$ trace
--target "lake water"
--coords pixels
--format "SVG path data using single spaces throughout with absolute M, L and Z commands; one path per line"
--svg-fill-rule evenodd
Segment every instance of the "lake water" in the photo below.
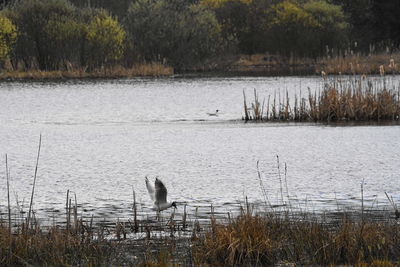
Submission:
M 313 210 L 332 210 L 344 206 L 360 205 L 361 185 L 363 181 L 365 206 L 369 208 L 389 205 L 384 192 L 392 196 L 396 202 L 400 202 L 400 126 L 333 126 L 309 124 L 267 123 L 245 123 L 241 121 L 244 89 L 249 98 L 255 88 L 261 97 L 287 90 L 291 96 L 296 92 L 320 88 L 323 82 L 320 77 L 238 78 L 184 78 L 41 82 L 4 82 L 0 84 L 0 156 L 0 213 L 5 213 L 7 202 L 4 155 L 8 154 L 11 177 L 11 201 L 14 208 L 17 204 L 28 210 L 39 137 L 42 133 L 42 143 L 34 201 L 34 209 L 43 216 L 53 213 L 64 212 L 67 190 L 76 195 L 82 211 L 87 215 L 111 218 L 125 218 L 131 216 L 132 192 L 133 187 L 141 209 L 147 211 L 151 205 L 143 178 L 157 176 L 167 185 L 169 199 L 188 204 L 188 208 L 213 206 L 221 212 L 237 210 L 238 204 L 247 196 L 250 202 L 260 202 L 264 200 L 257 172 L 257 160 L 269 203 L 278 204 L 282 203 L 281 189 L 285 199 L 288 191 L 292 205 Z M 208 116 L 217 109 L 221 111 L 218 116 Z M 393 77 L 391 82 L 395 83 L 400 79 Z M 276 168 L 279 155 L 280 169 Z

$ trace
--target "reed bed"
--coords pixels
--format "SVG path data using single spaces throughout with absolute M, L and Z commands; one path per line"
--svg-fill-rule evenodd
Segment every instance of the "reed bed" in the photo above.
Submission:
M 62 71 L 47 71 L 33 70 L 35 69 L 24 71 L 5 71 L 0 73 L 0 80 L 11 80 L 15 79 L 32 80 L 62 79 L 74 79 L 97 78 L 119 78 L 142 77 L 150 76 L 149 77 L 169 76 L 174 74 L 173 68 L 159 63 L 151 63 L 147 64 L 140 64 L 136 65 L 131 68 L 125 68 L 121 66 L 117 66 L 108 68 L 102 68 L 89 71 L 84 68 L 73 68 Z
M 244 98 L 244 115 L 243 120 L 248 121 L 252 120 L 257 121 L 283 121 L 306 122 L 322 122 L 326 123 L 333 122 L 367 122 L 396 121 L 400 121 L 400 88 L 393 85 L 390 88 L 385 79 L 381 82 L 373 82 L 363 77 L 358 79 L 338 80 L 325 80 L 323 88 L 313 91 L 309 87 L 307 96 L 295 94 L 293 102 L 289 97 L 288 90 L 282 95 L 274 93 L 272 101 L 270 94 L 265 107 L 265 100 L 260 104 L 259 97 L 255 89 L 254 92 L 254 101 L 247 105 L 245 92 L 243 92 Z
M 394 266 L 399 263 L 400 237 L 399 233 L 400 227 L 395 221 L 383 223 L 365 221 L 353 221 L 344 219 L 334 225 L 326 224 L 318 220 L 295 220 L 288 217 L 277 216 L 272 213 L 261 216 L 245 212 L 229 224 L 222 224 L 214 222 L 211 229 L 200 239 L 195 244 L 196 259 L 200 260 L 202 264 L 209 264 L 215 266 L 269 266 L 287 264 L 322 266 L 333 265 L 355 265 Z
M 367 56 L 363 56 L 358 54 L 353 54 L 349 53 L 348 55 L 344 56 L 326 57 L 322 59 L 318 60 L 316 68 L 316 73 L 335 74 L 345 74 L 352 75 L 356 74 L 363 75 L 377 74 L 381 75 L 386 74 L 400 74 L 400 68 L 398 64 L 400 61 L 400 53 L 392 53 L 394 54 L 387 53 L 371 54 Z
M 267 266 L 287 264 L 328 266 L 326 265 L 394 266 L 400 263 L 400 223 L 393 215 L 387 220 L 372 220 L 367 214 L 352 217 L 344 212 L 331 220 L 315 214 L 294 214 L 288 211 L 269 211 L 261 214 L 253 212 L 250 204 L 236 217 L 227 216 L 223 219 L 216 219 L 213 215 L 209 215 L 209 222 L 189 221 L 186 230 L 180 220 L 172 217 L 168 220 L 157 221 L 147 220 L 138 221 L 139 229 L 136 233 L 132 221 L 117 221 L 112 225 L 86 221 L 79 219 L 67 226 L 56 225 L 48 227 L 42 226 L 35 222 L 28 228 L 24 225 L 13 225 L 12 232 L 6 223 L 0 221 L 0 266 L 7 266 L 158 266 Z

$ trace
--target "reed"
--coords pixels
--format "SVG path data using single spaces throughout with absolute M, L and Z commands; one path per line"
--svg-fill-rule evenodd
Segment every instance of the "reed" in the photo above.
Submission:
M 139 230 L 139 227 L 137 217 L 137 208 L 136 195 L 135 191 L 132 186 L 133 198 L 133 209 L 134 223 L 133 230 L 136 234 Z
M 252 120 L 256 121 L 260 121 L 263 120 L 263 115 L 264 111 L 265 99 L 262 104 L 260 103 L 256 89 L 254 89 L 254 102 L 251 103 L 251 107 L 249 109 L 247 105 L 245 92 L 243 90 L 244 104 L 244 115 L 245 113 L 244 120 L 247 121 Z
M 15 233 L 11 236 L 3 234 L 8 231 L 8 227 L 0 224 L 0 264 L 8 263 L 12 266 L 54 266 L 77 265 L 85 266 L 92 265 L 101 265 L 105 263 L 110 263 L 118 257 L 115 250 L 113 243 L 105 240 L 86 238 L 88 236 L 84 226 L 82 232 L 78 235 L 57 227 L 53 227 L 47 230 L 39 228 L 26 232 Z M 11 255 L 2 252 L 7 251 L 8 243 L 13 249 Z
M 217 220 L 212 206 L 209 223 L 196 221 L 188 225 L 193 225 L 192 229 L 188 229 L 188 233 L 192 232 L 192 237 L 184 237 L 185 229 L 178 225 L 182 225 L 173 212 L 167 221 L 152 221 L 148 219 L 138 222 L 142 231 L 135 233 L 125 222 L 118 219 L 113 228 L 101 223 L 94 225 L 92 221 L 76 220 L 73 230 L 58 225 L 44 227 L 35 222 L 36 227 L 26 231 L 19 231 L 24 227 L 15 227 L 12 236 L 8 234 L 10 230 L 8 225 L 0 221 L 0 265 L 8 263 L 12 266 L 28 265 L 53 266 L 78 265 L 83 266 L 108 266 L 113 265 L 136 266 L 167 266 L 185 264 L 204 266 L 265 266 L 278 265 L 284 262 L 305 265 L 358 265 L 393 266 L 400 261 L 398 250 L 400 246 L 400 224 L 394 219 L 379 221 L 369 219 L 368 214 L 363 214 L 361 220 L 351 219 L 344 213 L 342 219 L 327 221 L 322 217 L 305 214 L 281 213 L 272 210 L 261 214 L 254 213 L 252 205 L 246 200 L 240 214 L 237 218 L 229 215 L 226 220 Z M 163 232 L 168 235 L 156 237 Z M 12 247 L 12 253 L 7 253 Z
M 252 215 L 244 213 L 228 225 L 214 223 L 212 227 L 196 245 L 195 250 L 198 263 L 220 266 L 263 266 L 278 265 L 283 262 L 305 265 L 315 265 L 319 266 L 348 264 L 355 265 L 364 264 L 382 266 L 392 266 L 400 260 L 397 251 L 400 244 L 399 225 L 395 222 L 390 223 L 364 222 L 358 222 L 345 219 L 332 226 L 316 220 L 295 220 L 287 218 L 282 218 L 274 214 L 266 216 Z
M 174 74 L 173 68 L 159 63 L 150 63 L 146 64 L 138 64 L 129 69 L 121 66 L 117 66 L 97 69 L 90 71 L 84 68 L 79 68 L 62 71 L 59 70 L 55 71 L 42 71 L 34 69 L 23 71 L 5 71 L 0 73 L 0 80 L 10 80 L 14 79 L 29 80 L 47 80 L 70 79 L 81 79 L 108 78 L 112 79 L 117 78 L 144 77 L 149 76 L 149 77 L 170 76 Z
M 28 230 L 30 228 L 30 224 L 32 208 L 34 195 L 36 182 L 38 167 L 39 160 L 41 147 L 41 141 L 42 137 L 40 133 L 40 135 L 38 149 L 37 157 L 36 162 L 35 168 L 34 177 L 32 188 L 32 191 L 30 201 L 29 209 L 28 214 L 26 227 L 27 227 Z
M 400 121 L 400 87 L 396 87 L 392 85 L 391 89 L 384 78 L 381 82 L 373 82 L 364 78 L 355 79 L 350 79 L 345 81 L 337 80 L 332 80 L 326 81 L 322 89 L 312 92 L 310 88 L 308 90 L 308 97 L 305 98 L 296 94 L 294 98 L 294 107 L 292 108 L 288 93 L 282 99 L 274 93 L 273 103 L 270 107 L 268 100 L 266 108 L 266 116 L 251 116 L 243 118 L 246 121 L 252 120 L 259 121 L 269 121 L 322 122 L 326 123 L 335 122 L 367 122 L 396 121 Z M 258 97 L 255 92 L 255 98 L 251 106 L 255 108 L 259 107 Z M 245 109 L 248 105 L 245 102 Z
M 391 54 L 387 53 L 374 53 L 364 56 L 359 54 L 349 53 L 345 56 L 340 55 L 333 57 L 326 57 L 319 60 L 315 68 L 317 73 L 325 73 L 326 75 L 333 74 L 346 74 L 350 75 L 359 74 L 359 75 L 378 74 L 382 75 L 387 74 L 400 74 L 400 69 L 397 62 L 400 62 L 400 53 L 395 53 Z
M 400 212 L 394 200 L 393 201 L 393 197 L 388 195 L 386 191 L 385 194 L 386 196 L 389 201 L 389 202 L 394 210 L 395 214 L 396 221 L 398 219 L 400 219 Z

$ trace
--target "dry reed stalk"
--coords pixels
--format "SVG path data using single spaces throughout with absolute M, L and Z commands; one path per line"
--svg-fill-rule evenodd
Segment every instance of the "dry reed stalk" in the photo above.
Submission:
M 277 161 L 277 166 L 278 176 L 280 184 L 280 188 L 281 200 L 282 205 L 284 205 L 283 189 L 282 180 L 281 176 L 280 167 L 279 157 L 280 156 L 276 155 Z
M 392 195 L 390 198 L 389 196 L 386 191 L 385 194 L 387 198 L 388 198 L 389 202 L 393 208 L 395 213 L 395 218 L 396 220 L 400 218 L 400 213 L 395 202 L 394 201 Z
M 137 217 L 137 210 L 136 195 L 133 187 L 132 186 L 133 198 L 133 204 L 134 226 L 134 231 L 136 234 L 139 230 L 138 222 Z
M 262 106 L 261 108 L 261 105 L 258 99 L 258 97 L 256 89 L 254 89 L 254 101 L 252 104 L 253 116 L 249 119 L 252 119 L 256 121 L 260 121 L 263 120 L 263 113 L 264 107 Z M 264 106 L 264 101 L 263 104 Z
M 40 134 L 38 149 L 37 157 L 36 162 L 35 170 L 34 174 L 34 178 L 33 183 L 31 196 L 29 208 L 27 220 L 27 229 L 29 229 L 30 225 L 30 220 L 32 209 L 34 193 L 36 181 L 38 166 L 40 154 L 41 144 L 42 135 Z
M 10 199 L 10 195 L 9 176 L 8 159 L 7 154 L 5 154 L 5 158 L 6 172 L 7 192 L 7 198 L 8 216 L 9 234 L 11 237 L 11 227 L 12 229 L 11 220 L 11 208 Z
M 69 217 L 70 219 L 69 214 L 69 204 L 68 206 L 69 202 L 69 188 L 67 191 L 66 206 L 66 227 L 68 233 L 69 230 L 69 226 L 70 224 Z
M 7 189 L 7 198 L 8 216 L 8 228 L 9 248 L 8 252 L 9 254 L 9 258 L 8 265 L 11 266 L 12 248 L 12 231 L 11 216 L 11 212 L 10 193 L 10 188 L 9 184 L 10 172 L 8 166 L 8 158 L 6 153 L 5 158 L 6 171 Z
M 75 201 L 73 209 L 74 209 L 74 226 L 75 234 L 77 234 L 79 229 L 78 228 L 78 218 L 77 211 L 78 207 L 76 193 L 74 193 Z
M 290 197 L 288 189 L 287 176 L 287 165 L 285 161 L 284 168 L 284 176 L 286 191 L 286 195 L 288 203 L 288 206 L 291 207 L 290 201 Z
M 184 206 L 184 211 L 183 215 L 182 224 L 183 229 L 185 229 L 187 226 L 186 219 L 187 221 L 187 213 L 186 209 L 187 205 L 186 203 Z
M 72 200 L 70 197 L 68 204 L 69 202 L 68 207 L 68 223 L 69 223 L 67 228 L 69 229 L 72 227 L 70 226 L 71 220 L 71 216 L 72 204 Z M 72 230 L 71 231 L 72 233 Z
M 266 207 L 271 207 L 271 204 L 268 197 L 267 190 L 266 190 L 262 179 L 261 172 L 259 168 L 259 160 L 257 160 L 257 172 L 258 178 L 260 185 L 261 190 L 263 195 L 264 201 L 264 203 Z
M 270 119 L 275 120 L 277 119 L 276 114 L 276 91 L 274 91 L 274 99 L 272 107 L 272 118 Z
M 361 211 L 362 223 L 364 223 L 364 180 L 363 178 L 361 185 Z
M 250 120 L 250 117 L 248 111 L 246 97 L 244 89 L 243 91 L 244 105 L 244 109 L 245 117 L 244 119 L 246 122 Z

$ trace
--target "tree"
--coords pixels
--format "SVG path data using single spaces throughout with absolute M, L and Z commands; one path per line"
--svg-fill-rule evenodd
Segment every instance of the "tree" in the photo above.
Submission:
M 32 67 L 32 63 L 37 63 L 40 70 L 48 70 L 59 69 L 60 65 L 60 59 L 64 58 L 61 54 L 65 52 L 64 47 L 74 46 L 74 38 L 68 33 L 73 33 L 75 29 L 65 29 L 71 28 L 76 24 L 70 24 L 74 19 L 75 11 L 74 7 L 64 0 L 22 0 L 12 7 L 10 16 L 19 31 L 15 52 L 16 61 L 23 60 L 27 68 Z M 61 34 L 68 34 L 62 37 Z M 63 28 L 63 31 L 58 31 Z
M 373 15 L 372 26 L 374 30 L 375 35 L 373 39 L 373 43 L 378 43 L 384 41 L 386 44 L 390 42 L 392 46 L 398 48 L 400 44 L 400 22 L 399 18 L 400 10 L 400 1 L 384 1 L 372 0 L 371 9 Z
M 347 45 L 347 24 L 343 13 L 340 6 L 336 5 L 330 4 L 324 0 L 315 0 L 299 2 L 286 0 L 273 6 L 271 10 L 271 17 L 269 23 L 270 41 L 268 42 L 270 46 L 269 50 L 274 51 L 287 56 L 292 55 L 310 57 L 314 58 L 326 54 L 326 47 L 331 48 L 340 48 Z
M 117 20 L 114 19 L 110 16 L 103 12 L 102 14 L 95 16 L 88 26 L 87 29 L 86 36 L 88 43 L 87 47 L 88 55 L 88 61 L 91 68 L 98 67 L 112 63 L 118 60 L 122 57 L 124 50 L 124 45 L 126 36 L 125 32 L 119 24 Z
M 268 42 L 268 32 L 267 30 L 268 12 L 273 2 L 272 0 L 203 0 L 202 4 L 212 7 L 222 28 L 222 36 L 233 52 L 237 50 L 242 53 L 250 54 L 264 52 L 267 50 L 266 42 Z
M 269 23 L 269 29 L 271 36 L 269 44 L 269 50 L 275 52 L 288 56 L 294 53 L 297 55 L 304 55 L 308 49 L 306 46 L 308 36 L 307 29 L 318 27 L 318 22 L 308 13 L 298 5 L 290 1 L 286 0 L 273 6 L 271 10 L 271 19 Z
M 16 28 L 8 18 L 1 16 L 0 17 L 0 65 L 3 66 L 11 51 L 15 42 L 17 35 Z
M 47 36 L 51 41 L 51 45 L 48 46 L 47 52 L 53 63 L 54 69 L 58 69 L 61 67 L 67 68 L 68 66 L 75 65 L 79 65 L 80 53 L 83 52 L 79 50 L 80 46 L 79 45 L 82 40 L 82 36 L 84 36 L 84 25 L 75 19 L 63 16 L 59 17 L 53 16 L 47 23 L 43 29 Z
M 121 19 L 125 17 L 130 4 L 131 4 L 132 0 L 70 0 L 71 3 L 75 6 L 81 9 L 81 8 L 98 9 L 103 9 L 108 11 L 113 17 L 118 17 L 116 18 Z
M 370 45 L 377 42 L 376 36 L 380 33 L 376 32 L 374 11 L 372 4 L 373 0 L 332 0 L 333 3 L 341 6 L 349 25 L 348 30 L 349 34 L 348 35 L 349 42 L 351 45 L 352 49 L 356 49 L 360 51 L 369 52 Z M 382 4 L 387 1 L 377 1 Z M 392 2 L 391 0 L 386 2 Z M 381 17 L 379 20 L 383 19 Z
M 215 54 L 221 44 L 221 29 L 213 13 L 204 7 L 187 3 L 179 0 L 138 0 L 130 6 L 125 23 L 126 30 L 129 38 L 129 42 L 133 43 L 144 61 L 166 61 L 177 69 L 183 69 L 201 63 L 207 58 Z
M 344 48 L 348 43 L 347 37 L 348 23 L 346 22 L 344 14 L 340 6 L 327 3 L 325 0 L 311 0 L 304 5 L 304 9 L 317 23 L 310 28 L 308 32 L 308 42 L 307 46 L 309 50 L 309 56 L 316 57 L 326 53 L 326 47 L 331 48 Z

